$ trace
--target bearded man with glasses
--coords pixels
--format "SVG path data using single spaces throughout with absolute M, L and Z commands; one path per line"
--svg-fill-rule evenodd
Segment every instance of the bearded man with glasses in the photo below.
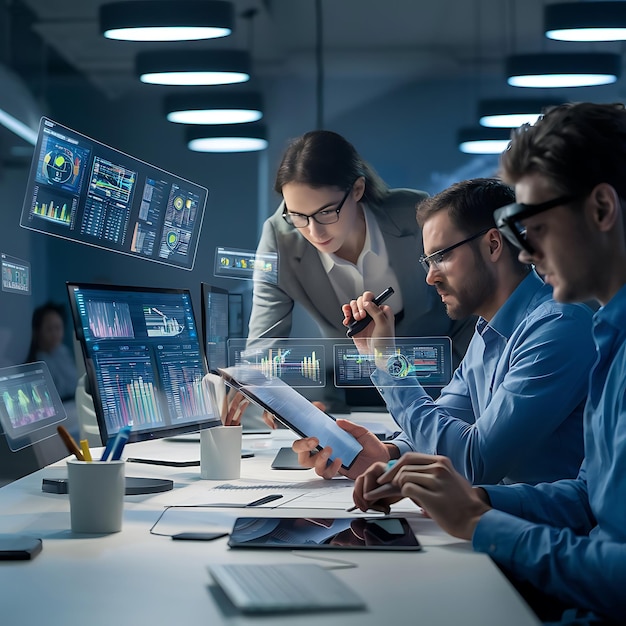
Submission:
M 420 260 L 426 272 L 426 282 L 436 289 L 452 320 L 476 314 L 479 322 L 465 357 L 438 399 L 434 400 L 411 378 L 403 377 L 395 366 L 394 317 L 386 306 L 376 307 L 370 291 L 343 307 L 346 324 L 369 313 L 374 321 L 353 339 L 360 353 L 376 355 L 377 368 L 372 377 L 402 433 L 391 442 L 377 442 L 343 420 L 337 422 L 355 435 L 365 447 L 348 473 L 351 477 L 367 469 L 372 462 L 396 459 L 406 452 L 413 451 L 447 455 L 456 469 L 472 483 L 535 483 L 577 475 L 583 455 L 582 418 L 589 371 L 596 356 L 591 334 L 592 309 L 582 304 L 561 304 L 554 301 L 551 290 L 529 264 L 517 260 L 517 249 L 497 230 L 492 211 L 515 200 L 513 189 L 495 179 L 473 179 L 456 184 L 418 205 L 417 220 L 423 231 L 424 253 Z M 329 449 L 309 457 L 317 441 L 311 437 L 293 443 L 302 464 L 314 466 L 319 475 L 330 477 L 339 471 L 340 459 L 327 464 Z M 359 477 L 355 486 L 355 502 L 366 509 L 378 506 L 377 499 L 368 498 L 363 490 L 364 481 Z

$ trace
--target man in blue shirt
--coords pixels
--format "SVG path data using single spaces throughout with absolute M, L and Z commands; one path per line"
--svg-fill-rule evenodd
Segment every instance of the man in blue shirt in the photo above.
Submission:
M 574 607 L 561 615 L 564 623 L 596 623 L 594 616 L 626 623 L 626 354 L 626 111 L 622 104 L 564 104 L 549 111 L 534 125 L 517 129 L 501 163 L 504 177 L 514 183 L 518 202 L 495 212 L 503 233 L 521 248 L 520 260 L 534 263 L 554 290 L 554 297 L 561 302 L 595 299 L 602 305 L 594 317 L 593 332 L 598 356 L 590 375 L 590 389 L 584 416 L 585 458 L 577 478 L 532 486 L 521 485 L 474 488 L 454 470 L 447 458 L 409 452 L 389 470 L 381 463 L 373 467 L 355 483 L 355 502 L 363 509 L 371 507 L 386 509 L 399 495 L 372 502 L 366 494 L 381 483 L 387 483 L 423 507 L 445 530 L 457 537 L 471 540 L 475 549 L 489 554 L 514 580 L 532 586 L 536 609 L 561 614 L 564 607 Z
M 460 319 L 472 314 L 480 316 L 467 353 L 450 382 L 435 402 L 412 377 L 396 377 L 394 341 L 382 347 L 380 338 L 394 338 L 393 317 L 388 309 L 353 339 L 362 354 L 376 354 L 378 367 L 372 377 L 403 434 L 384 446 L 361 433 L 359 427 L 343 420 L 338 423 L 358 437 L 365 449 L 347 475 L 356 476 L 377 460 L 386 461 L 410 450 L 449 455 L 455 468 L 473 483 L 523 482 L 532 483 L 576 476 L 582 460 L 582 415 L 589 371 L 596 355 L 591 335 L 591 310 L 583 305 L 565 305 L 554 302 L 551 290 L 528 264 L 518 261 L 516 248 L 504 238 L 495 226 L 493 210 L 514 201 L 513 189 L 494 179 L 478 179 L 461 182 L 419 204 L 417 216 L 424 238 L 426 281 L 437 289 L 451 318 Z M 317 440 L 311 439 L 294 443 L 302 463 L 314 464 L 319 474 L 328 477 L 339 471 L 339 461 L 326 465 L 328 449 L 309 459 L 306 454 Z M 344 308 L 345 320 L 360 319 L 372 294 L 368 292 Z

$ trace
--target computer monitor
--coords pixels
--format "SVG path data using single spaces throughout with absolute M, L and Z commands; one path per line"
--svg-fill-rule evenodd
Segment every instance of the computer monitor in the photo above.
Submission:
M 20 223 L 25 228 L 135 257 L 189 270 L 193 268 L 208 193 L 207 189 L 112 148 L 45 117 L 40 122 L 38 139 L 31 166 Z
M 194 316 L 190 292 L 186 289 L 155 288 L 68 283 L 67 287 L 76 334 L 82 349 L 102 442 L 105 443 L 125 425 L 132 425 L 130 442 L 168 437 L 222 424 L 215 408 L 210 386 L 204 379 L 207 370 Z
M 209 371 L 228 366 L 229 311 L 229 294 L 228 290 L 216 287 L 202 281 L 201 286 L 202 308 L 201 314 L 205 353 Z

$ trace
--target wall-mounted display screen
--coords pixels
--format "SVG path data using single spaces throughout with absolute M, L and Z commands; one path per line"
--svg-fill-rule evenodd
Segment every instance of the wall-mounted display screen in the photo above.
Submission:
M 20 223 L 22 227 L 85 244 L 189 270 L 193 267 L 208 194 L 207 189 L 96 141 L 47 118 L 42 118 L 30 172 Z

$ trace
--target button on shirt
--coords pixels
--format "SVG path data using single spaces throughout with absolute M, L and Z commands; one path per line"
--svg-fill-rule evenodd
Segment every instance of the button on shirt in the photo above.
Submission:
M 340 303 L 347 303 L 359 296 L 367 289 L 377 295 L 390 286 L 394 289 L 394 294 L 384 303 L 392 308 L 394 314 L 398 314 L 403 308 L 402 295 L 396 275 L 390 265 L 384 238 L 375 218 L 367 207 L 363 208 L 366 225 L 366 236 L 363 248 L 357 261 L 356 265 L 333 254 L 329 254 L 318 251 L 319 257 Z
M 486 487 L 494 509 L 483 515 L 474 532 L 473 543 L 475 549 L 489 554 L 518 578 L 526 580 L 564 602 L 625 623 L 626 617 L 626 286 L 595 314 L 593 331 L 598 357 L 590 377 L 590 390 L 584 417 L 585 459 L 577 478 L 534 487 L 523 485 Z
M 577 475 L 583 455 L 582 418 L 584 403 L 587 394 L 589 372 L 595 359 L 595 349 L 591 333 L 592 310 L 585 305 L 556 303 L 552 297 L 552 290 L 533 270 L 518 286 L 490 322 L 480 317 L 465 357 L 436 402 L 411 378 L 394 378 L 378 368 L 371 376 L 403 433 L 393 441 L 402 453 L 410 450 L 448 456 L 457 470 L 473 483 L 524 482 L 533 484 Z

